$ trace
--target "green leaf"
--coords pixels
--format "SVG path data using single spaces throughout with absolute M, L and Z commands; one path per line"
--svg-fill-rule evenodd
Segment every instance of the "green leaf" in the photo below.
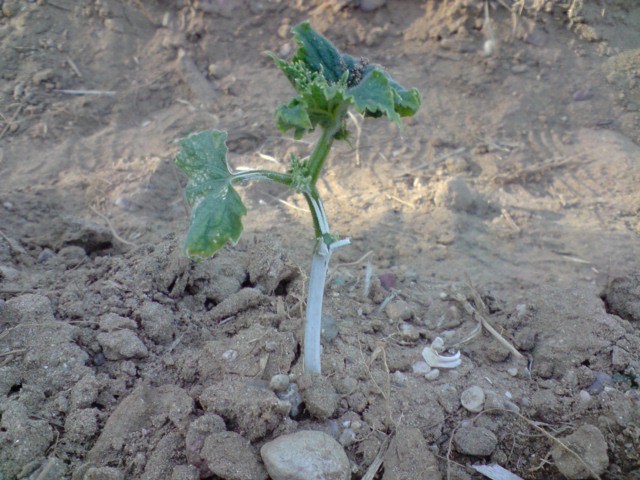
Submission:
M 339 51 L 326 38 L 319 34 L 313 29 L 308 21 L 304 21 L 291 29 L 294 34 L 294 40 L 299 45 L 292 59 L 293 63 L 301 62 L 312 71 L 321 73 L 329 83 L 336 83 L 341 79 L 346 69 L 345 61 Z
M 390 86 L 388 79 L 384 73 L 378 69 L 374 69 L 359 83 L 354 87 L 348 90 L 349 95 L 352 97 L 356 110 L 361 113 L 376 117 L 385 115 L 396 124 L 400 125 L 400 116 L 396 113 L 394 104 L 395 95 L 393 90 Z
M 190 223 L 184 243 L 184 251 L 191 259 L 200 260 L 207 258 L 229 241 L 237 242 L 242 232 L 241 217 L 247 213 L 240 197 L 232 185 L 233 174 L 229 170 L 226 159 L 227 148 L 225 142 L 227 136 L 226 132 L 214 130 L 195 133 L 180 141 L 181 149 L 176 156 L 176 164 L 189 178 L 185 191 L 186 200 L 192 209 Z
M 298 139 L 302 137 L 305 132 L 313 130 L 313 125 L 305 108 L 297 99 L 292 99 L 289 104 L 278 106 L 275 113 L 276 119 L 276 124 L 278 129 L 284 132 L 293 129 L 294 131 L 294 138 Z
M 381 67 L 339 52 L 326 38 L 314 31 L 308 22 L 304 22 L 292 28 L 294 39 L 298 45 L 291 62 L 280 59 L 272 53 L 267 53 L 285 74 L 296 90 L 297 94 L 288 104 L 279 106 L 276 111 L 276 120 L 278 128 L 282 131 L 294 130 L 294 137 L 299 138 L 305 133 L 313 131 L 318 124 L 324 127 L 332 123 L 339 106 L 345 102 L 353 105 L 357 111 L 367 116 L 378 117 L 385 116 L 401 127 L 400 117 L 414 115 L 421 105 L 421 98 L 417 89 L 408 90 L 398 83 Z M 346 138 L 346 130 L 338 132 L 336 138 Z

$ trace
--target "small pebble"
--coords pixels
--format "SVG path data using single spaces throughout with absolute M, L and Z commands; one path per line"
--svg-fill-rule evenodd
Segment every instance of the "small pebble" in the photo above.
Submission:
M 391 379 L 394 384 L 397 385 L 403 385 L 407 380 L 407 375 L 401 371 L 397 370 L 391 375 Z
M 591 394 L 587 391 L 585 390 L 581 390 L 579 393 L 579 399 L 581 403 L 586 403 L 590 402 L 592 398 Z
M 32 82 L 35 84 L 39 84 L 52 79 L 54 75 L 54 70 L 49 68 L 48 69 L 44 69 L 35 73 L 32 77 Z
M 474 456 L 485 457 L 491 455 L 494 451 L 497 445 L 497 437 L 489 430 L 485 428 L 468 425 L 460 427 L 456 432 L 453 440 L 456 450 L 461 454 Z
M 507 372 L 510 376 L 515 377 L 518 375 L 518 368 L 516 367 L 512 367 L 507 369 Z
M 14 205 L 13 204 L 13 203 L 9 201 L 5 201 L 4 203 L 3 201 L 3 206 L 5 209 L 10 211 L 13 210 Z
M 484 405 L 485 399 L 485 394 L 483 390 L 478 386 L 471 386 L 462 392 L 460 400 L 463 407 L 468 411 L 476 413 L 482 411 Z
M 440 370 L 438 369 L 432 369 L 432 370 L 425 374 L 425 379 L 429 380 L 427 381 L 432 381 L 436 380 L 439 376 L 440 374 Z
M 408 323 L 402 322 L 399 327 L 399 339 L 406 342 L 414 342 L 418 340 L 420 336 L 418 329 L 414 326 Z
M 412 369 L 414 374 L 423 375 L 425 375 L 431 371 L 431 367 L 424 361 L 417 361 L 419 362 L 415 362 L 412 366 Z
M 592 91 L 586 87 L 575 92 L 573 96 L 573 100 L 576 101 L 585 101 L 590 99 L 594 96 Z
M 345 428 L 340 435 L 339 440 L 339 442 L 342 446 L 347 447 L 355 443 L 356 437 L 356 435 L 354 431 L 350 428 Z
M 270 381 L 269 386 L 274 392 L 285 392 L 289 385 L 289 379 L 288 375 L 284 374 L 277 374 L 272 377 Z
M 380 274 L 378 278 L 379 278 L 381 286 L 386 290 L 391 290 L 396 286 L 396 282 L 397 278 L 395 274 L 391 273 L 382 273 L 384 274 Z
M 586 388 L 587 392 L 593 395 L 596 395 L 603 392 L 605 389 L 605 387 L 610 385 L 614 382 L 611 376 L 603 372 L 598 372 L 594 381 Z
M 385 308 L 385 312 L 391 321 L 398 322 L 408 320 L 413 316 L 413 312 L 409 304 L 402 300 L 396 300 L 398 301 L 393 301 L 387 304 Z
M 225 361 L 230 362 L 231 362 L 235 361 L 238 355 L 238 351 L 231 349 L 230 349 L 223 352 L 222 357 Z
M 55 256 L 55 254 L 52 250 L 48 248 L 44 248 L 40 253 L 37 258 L 37 262 L 40 263 L 44 263 Z

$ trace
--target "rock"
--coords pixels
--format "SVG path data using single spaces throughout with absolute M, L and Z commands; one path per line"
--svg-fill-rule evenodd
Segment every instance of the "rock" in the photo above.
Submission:
M 391 442 L 383 458 L 384 474 L 381 480 L 441 480 L 442 477 L 438 469 L 436 456 L 429 450 L 427 442 L 417 428 L 400 428 Z
M 274 440 L 265 444 L 260 451 L 263 461 L 272 480 L 306 480 L 318 478 L 336 480 L 347 480 L 351 478 L 351 470 L 350 463 L 341 445 L 330 436 L 324 433 L 315 431 L 300 431 L 295 433 L 281 436 Z
M 111 332 L 104 332 L 97 335 L 96 339 L 103 349 L 104 356 L 110 360 L 115 360 L 135 358 L 143 358 L 148 356 L 148 351 L 145 345 L 133 331 L 127 329 Z
M 166 307 L 154 302 L 145 302 L 142 306 L 140 310 L 141 323 L 146 335 L 152 340 L 158 344 L 164 345 L 172 341 L 174 332 L 171 314 L 167 311 Z
M 201 455 L 213 474 L 225 480 L 267 480 L 267 473 L 260 462 L 256 449 L 250 445 L 249 441 L 237 433 L 226 431 L 209 435 L 205 440 Z
M 432 369 L 424 375 L 425 379 L 429 381 L 433 381 L 439 378 L 440 374 L 440 370 L 438 369 Z
M 282 392 L 286 391 L 289 385 L 289 379 L 288 375 L 284 374 L 277 374 L 272 377 L 269 383 L 269 387 L 275 392 Z
M 413 311 L 410 305 L 406 302 L 402 300 L 396 300 L 398 301 L 393 301 L 387 304 L 385 308 L 385 312 L 389 318 L 391 320 L 395 322 L 404 321 L 410 319 L 413 315 Z
M 44 263 L 48 260 L 54 257 L 55 257 L 55 253 L 50 249 L 48 248 L 44 248 L 40 253 L 37 258 L 37 262 L 40 263 Z
M 39 84 L 43 82 L 48 81 L 52 79 L 55 73 L 53 69 L 49 68 L 38 71 L 32 75 L 32 82 L 35 84 Z
M 326 419 L 332 417 L 337 408 L 339 397 L 330 381 L 325 376 L 304 374 L 298 383 L 298 385 L 301 391 L 302 399 L 305 404 L 307 411 L 314 417 L 320 419 Z
M 476 386 L 471 386 L 462 392 L 460 400 L 461 403 L 464 408 L 469 411 L 475 413 L 482 411 L 484 405 L 485 399 L 485 393 L 480 387 Z
M 420 338 L 420 334 L 417 328 L 411 324 L 406 322 L 401 322 L 398 328 L 399 330 L 398 338 L 405 342 L 416 342 Z
M 474 197 L 465 180 L 456 176 L 445 179 L 437 188 L 434 198 L 434 202 L 437 207 L 442 207 L 456 211 L 469 212 L 473 210 L 475 201 Z
M 583 425 L 577 429 L 574 433 L 561 439 L 564 444 L 576 452 L 595 474 L 600 475 L 605 473 L 609 464 L 609 460 L 607 452 L 607 442 L 605 437 L 597 427 L 590 425 Z M 555 466 L 568 480 L 575 480 L 591 478 L 592 476 L 586 467 L 570 452 L 556 444 L 551 451 Z
M 340 444 L 344 447 L 347 447 L 355 443 L 357 436 L 355 432 L 350 428 L 345 428 L 340 435 L 339 439 L 338 440 Z
M 463 426 L 456 431 L 453 441 L 457 452 L 466 455 L 484 457 L 491 455 L 497 446 L 497 438 L 491 431 L 483 427 Z

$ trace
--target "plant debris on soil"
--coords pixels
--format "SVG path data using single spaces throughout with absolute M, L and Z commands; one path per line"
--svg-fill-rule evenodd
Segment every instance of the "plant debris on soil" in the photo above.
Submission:
M 312 478 L 407 480 L 486 478 L 478 472 L 506 472 L 519 479 L 640 479 L 640 5 L 634 0 L 512 1 L 450 0 L 324 1 L 0 0 L 0 480 L 108 479 L 237 480 Z M 319 187 L 335 231 L 353 242 L 333 256 L 324 303 L 322 377 L 303 373 L 301 351 L 309 252 L 313 244 L 304 200 L 276 185 L 261 184 L 240 191 L 250 210 L 241 240 L 198 264 L 180 252 L 189 214 L 181 190 L 186 181 L 174 165 L 178 140 L 192 132 L 214 128 L 228 131 L 229 160 L 233 167 L 284 169 L 289 154 L 307 155 L 310 145 L 277 133 L 272 110 L 290 95 L 290 87 L 263 52 L 270 49 L 285 58 L 293 49 L 289 28 L 306 19 L 343 52 L 364 52 L 370 61 L 386 65 L 398 80 L 423 92 L 423 108 L 399 130 L 383 122 L 350 116 L 351 141 L 335 148 Z

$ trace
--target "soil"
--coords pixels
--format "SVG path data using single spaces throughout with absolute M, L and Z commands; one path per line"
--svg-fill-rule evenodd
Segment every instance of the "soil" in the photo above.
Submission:
M 333 1 L 3 0 L 0 27 L 0 479 L 257 479 L 266 476 L 258 451 L 266 443 L 291 431 L 319 430 L 339 439 L 350 461 L 353 479 L 368 479 L 480 478 L 472 464 L 495 464 L 525 479 L 640 478 L 640 4 L 634 0 L 534 1 L 489 3 L 474 0 L 361 2 Z M 278 133 L 271 118 L 274 108 L 291 97 L 290 85 L 263 53 L 267 49 L 286 56 L 292 49 L 288 27 L 307 19 L 342 50 L 382 64 L 404 85 L 422 90 L 422 109 L 399 130 L 385 121 L 352 117 L 352 141 L 334 147 L 320 185 L 333 230 L 353 240 L 333 256 L 324 307 L 327 325 L 322 356 L 322 380 L 303 375 L 301 360 L 304 300 L 314 232 L 303 199 L 266 182 L 240 189 L 249 211 L 241 241 L 198 265 L 184 258 L 180 248 L 189 215 L 181 190 L 186 182 L 173 163 L 179 137 L 212 127 L 227 130 L 231 166 L 285 169 L 288 152 L 307 153 L 310 145 Z M 421 352 L 440 336 L 449 352 L 461 351 L 460 367 L 420 374 Z M 283 395 L 273 377 L 283 373 L 301 393 Z M 491 324 L 518 352 L 501 345 L 480 322 Z M 232 466 L 246 458 L 242 475 Z M 571 446 L 585 464 L 561 445 Z

